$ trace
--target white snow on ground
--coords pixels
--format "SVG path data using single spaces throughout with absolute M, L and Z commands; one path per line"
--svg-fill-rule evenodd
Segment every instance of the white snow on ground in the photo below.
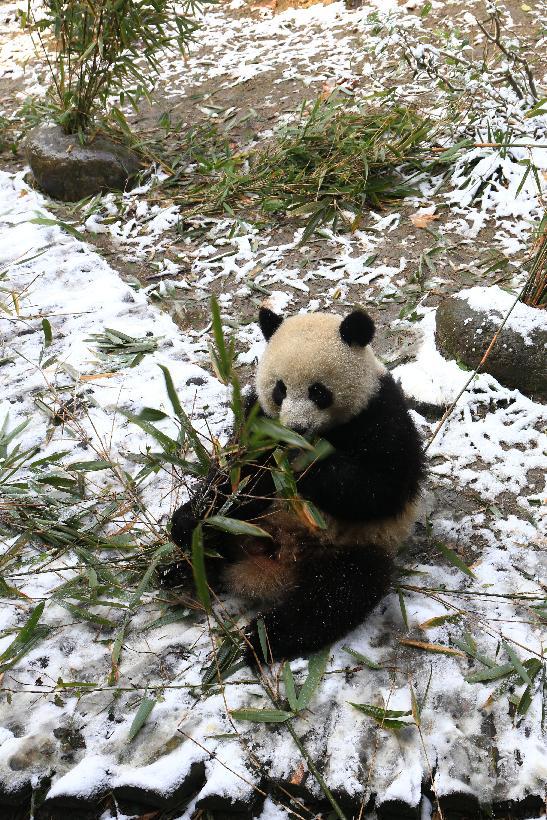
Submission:
M 508 698 L 519 700 L 527 686 L 513 677 L 511 690 L 501 688 L 505 679 L 472 684 L 465 677 L 488 666 L 467 656 L 458 645 L 467 629 L 490 664 L 508 663 L 508 644 L 521 660 L 544 657 L 544 639 L 535 607 L 544 600 L 545 544 L 538 507 L 546 490 L 530 491 L 530 475 L 545 468 L 545 407 L 483 375 L 478 376 L 429 450 L 432 493 L 424 500 L 424 519 L 432 537 L 462 556 L 469 544 L 477 555 L 471 578 L 445 561 L 405 560 L 416 573 L 400 578 L 407 623 L 394 590 L 363 625 L 333 647 L 327 672 L 308 710 L 292 723 L 333 790 L 418 804 L 422 783 L 434 772 L 435 793 L 471 792 L 485 803 L 541 793 L 547 778 L 540 674 L 531 688 L 531 703 L 525 715 L 516 714 Z M 34 605 L 46 600 L 42 621 L 52 628 L 4 677 L 0 714 L 0 782 L 13 792 L 51 767 L 55 772 L 49 796 L 70 795 L 88 798 L 110 788 L 137 787 L 168 796 L 183 783 L 192 765 L 204 761 L 207 779 L 184 815 L 189 818 L 199 800 L 214 795 L 247 802 L 265 764 L 272 777 L 288 781 L 300 772 L 301 758 L 286 728 L 231 721 L 230 709 L 271 706 L 260 684 L 243 668 L 218 687 L 202 688 L 201 675 L 213 656 L 206 622 L 187 613 L 176 622 L 149 627 L 165 611 L 156 593 L 146 593 L 125 634 L 117 683 L 109 684 L 112 646 L 125 610 L 101 609 L 117 628 L 83 623 L 49 596 L 76 572 L 77 558 L 71 554 L 52 559 L 39 546 L 27 543 L 21 568 L 8 565 L 4 580 L 30 598 L 4 597 L 0 609 L 0 655 L 10 644 Z M 7 431 L 31 417 L 17 439 L 22 448 L 39 447 L 36 457 L 69 450 L 68 462 L 108 457 L 133 476 L 139 471 L 129 454 L 145 452 L 152 440 L 120 413 L 151 407 L 173 414 L 159 364 L 169 367 L 179 396 L 207 443 L 229 428 L 228 392 L 209 372 L 206 327 L 185 334 L 139 290 L 129 287 L 95 250 L 54 225 L 31 222 L 37 215 L 51 220 L 46 201 L 26 186 L 20 177 L 0 172 L 0 301 L 7 309 L 0 319 L 0 425 L 7 414 Z M 188 67 L 166 62 L 167 95 L 216 76 L 229 87 L 282 66 L 284 76 L 324 82 L 364 75 L 376 87 L 376 64 L 384 60 L 385 34 L 374 34 L 366 21 L 370 7 L 350 13 L 339 3 L 275 15 L 264 9 L 255 21 L 208 11 L 201 37 L 220 40 L 215 63 L 191 56 Z M 308 294 L 311 280 L 323 282 L 324 290 L 307 308 L 329 308 L 380 289 L 392 295 L 408 262 L 402 246 L 398 265 L 369 260 L 401 216 L 378 214 L 376 228 L 329 238 L 330 259 L 311 271 L 288 268 L 283 259 L 298 244 L 301 230 L 289 242 L 245 223 L 213 219 L 203 243 L 188 261 L 201 291 L 225 280 L 249 296 L 248 276 L 261 264 L 253 283 L 273 290 L 272 307 L 290 312 L 297 296 Z M 546 167 L 535 149 L 510 149 L 503 160 L 484 147 L 463 154 L 452 173 L 452 229 L 468 242 L 492 218 L 503 233 L 508 254 L 520 249 L 539 210 L 539 197 L 530 177 L 521 188 L 523 158 Z M 107 196 L 79 230 L 110 233 L 127 259 L 148 258 L 167 244 L 180 212 L 171 204 L 148 206 L 145 187 L 124 196 Z M 419 308 L 422 342 L 414 360 L 393 370 L 407 392 L 423 401 L 442 404 L 453 400 L 469 376 L 434 350 L 434 311 Z M 158 340 L 158 348 L 134 367 L 115 369 L 98 358 L 89 336 L 106 328 Z M 152 526 L 159 532 L 184 491 L 168 468 L 145 479 L 141 498 Z M 420 705 L 420 723 L 389 732 L 349 704 L 371 704 L 405 712 L 412 709 L 412 689 Z M 52 427 L 41 402 L 57 404 L 73 396 L 84 406 L 74 422 Z M 252 364 L 264 344 L 254 323 L 238 331 L 239 363 Z M 158 699 L 141 732 L 129 743 L 129 729 L 144 695 Z M 434 498 L 471 489 L 476 492 L 476 508 L 462 510 Z M 120 477 L 103 470 L 89 478 L 92 492 L 110 493 Z M 354 42 L 345 32 L 353 27 L 368 37 L 371 50 L 356 64 Z M 516 499 L 519 514 L 487 516 L 505 492 Z M 457 654 L 443 654 L 399 644 L 407 638 L 443 647 Z M 260 817 L 271 820 L 288 815 L 268 797 Z M 250 615 L 232 600 L 217 605 L 243 623 Z M 516 100 L 513 111 L 532 136 L 545 119 L 525 120 Z M 365 655 L 382 668 L 359 667 L 344 645 Z M 190 287 L 168 259 L 163 267 L 178 287 Z M 59 728 L 76 734 L 84 742 L 68 751 Z M 399 13 L 402 29 L 420 30 L 419 18 Z M 466 292 L 472 306 L 490 297 L 474 287 Z M 120 532 L 133 520 L 126 509 L 115 522 Z M 319 796 L 316 781 L 304 770 L 304 787 Z M 59 685 L 59 681 L 96 685 L 91 691 Z M 415 205 L 429 205 L 428 179 Z M 52 341 L 46 348 L 42 319 L 51 323 Z M 15 54 L 12 47 L 0 56 L 4 72 Z M 291 664 L 297 679 L 305 677 L 306 662 Z M 170 419 L 155 423 L 167 434 L 177 429 Z M 224 312 L 232 310 L 231 292 L 220 299 Z M 0 542 L 6 560 L 16 539 Z M 416 416 L 426 437 L 435 426 Z M 489 308 L 506 313 L 506 303 L 488 301 Z M 498 757 L 494 762 L 488 738 L 494 735 Z M 511 320 L 523 329 L 518 307 Z M 463 171 L 475 159 L 471 180 Z

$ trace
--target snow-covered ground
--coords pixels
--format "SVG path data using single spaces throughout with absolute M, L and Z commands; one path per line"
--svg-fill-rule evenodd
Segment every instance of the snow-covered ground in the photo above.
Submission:
M 421 784 L 431 781 L 436 798 L 462 792 L 487 804 L 544 795 L 547 767 L 544 728 L 546 543 L 543 519 L 546 407 L 480 374 L 428 449 L 430 475 L 419 532 L 400 562 L 407 572 L 365 624 L 332 647 L 326 673 L 308 708 L 291 725 L 333 792 L 358 804 L 376 795 L 376 806 L 398 800 L 431 812 Z M 134 505 L 126 505 L 129 483 L 143 468 L 133 457 L 155 448 L 151 436 L 124 416 L 151 407 L 168 415 L 155 425 L 169 436 L 177 430 L 161 366 L 168 366 L 181 401 L 206 442 L 225 435 L 230 424 L 227 389 L 210 373 L 207 322 L 183 332 L 151 298 L 159 289 L 130 286 L 90 242 L 97 233 L 105 233 L 121 258 L 139 262 L 156 255 L 163 288 L 205 295 L 214 286 L 224 314 L 233 320 L 255 294 L 248 282 L 266 289 L 278 310 L 331 309 L 340 312 L 356 301 L 374 306 L 403 292 L 415 262 L 412 224 L 401 241 L 404 210 L 371 214 L 367 225 L 350 236 L 325 232 L 322 259 L 312 266 L 284 262 L 292 254 L 310 255 L 316 246 L 297 248 L 302 229 L 289 238 L 238 220 L 210 218 L 203 239 L 168 255 L 180 211 L 171 201 L 149 204 L 149 184 L 122 197 L 107 195 L 78 225 L 83 241 L 58 227 L 50 204 L 23 181 L 23 173 L 0 173 L 0 423 L 6 433 L 27 422 L 7 448 L 35 449 L 31 462 L 62 452 L 60 457 L 4 479 L 32 481 L 38 495 L 50 486 L 52 499 L 62 507 L 62 484 L 48 479 L 73 479 L 70 464 L 104 460 L 108 468 L 89 471 L 83 504 L 93 496 L 119 504 L 108 533 L 124 537 L 133 554 L 158 548 L 170 512 L 185 494 L 178 471 L 168 465 L 139 479 Z M 263 775 L 299 790 L 304 800 L 321 797 L 321 790 L 285 725 L 236 721 L 229 713 L 239 708 L 271 708 L 264 684 L 243 667 L 221 683 L 203 686 L 203 673 L 213 660 L 211 631 L 205 619 L 147 586 L 136 607 L 130 604 L 136 586 L 82 615 L 57 591 L 82 571 L 90 588 L 101 584 L 100 565 L 112 573 L 123 555 L 98 550 L 96 571 L 77 554 L 7 533 L 0 537 L 0 668 L 4 668 L 0 698 L 0 792 L 14 797 L 51 775 L 48 798 L 96 800 L 113 790 L 117 798 L 160 804 L 174 794 L 191 800 L 179 816 L 191 818 L 197 807 L 213 809 L 260 801 L 256 813 L 266 820 L 288 816 L 289 795 L 281 790 L 260 803 L 265 790 Z M 185 67 L 165 60 L 166 95 L 216 79 L 229 89 L 269 71 L 278 80 L 299 78 L 305 85 L 368 80 L 368 89 L 381 87 L 403 33 L 420 38 L 421 19 L 393 2 L 348 12 L 340 3 L 275 14 L 263 8 L 249 21 L 237 0 L 207 13 L 197 52 Z M 505 285 L 518 289 L 523 275 L 510 261 L 520 259 L 540 210 L 547 166 L 547 150 L 517 147 L 502 153 L 475 147 L 460 157 L 436 200 L 437 179 L 424 178 L 411 206 L 419 215 L 449 205 L 447 220 L 435 229 L 463 243 L 472 269 L 474 245 L 489 227 L 490 241 L 508 255 L 512 277 Z M 390 320 L 397 340 L 411 334 L 420 341 L 414 356 L 393 370 L 409 396 L 443 405 L 454 399 L 470 374 L 439 356 L 434 343 L 434 300 L 420 296 L 415 322 Z M 547 115 L 526 119 L 526 105 L 504 90 L 507 106 L 503 115 L 494 102 L 477 123 L 477 143 L 487 120 L 498 125 L 509 110 L 521 143 L 547 143 Z M 158 344 L 133 367 L 99 357 L 92 337 L 108 327 Z M 44 601 L 37 641 L 10 667 L 15 635 Z M 236 330 L 240 364 L 253 364 L 263 344 L 253 322 Z M 404 726 L 392 731 L 354 708 L 353 702 L 400 711 Z M 0 52 L 0 76 L 13 76 L 27 51 L 17 39 Z M 249 615 L 237 600 L 218 601 L 218 611 L 245 622 Z M 152 710 L 134 740 L 129 740 L 133 719 L 146 703 Z M 39 65 L 14 76 L 26 78 L 22 94 L 38 87 Z M 18 497 L 0 483 L 0 517 Z M 443 295 L 444 272 L 429 275 L 428 292 Z M 381 33 L 367 15 L 387 10 L 392 14 Z M 432 85 L 421 76 L 406 91 L 417 96 Z M 306 659 L 291 663 L 297 681 L 306 677 Z M 437 426 L 416 414 L 426 440 Z M 378 668 L 364 666 L 345 647 L 370 658 Z M 118 637 L 122 646 L 114 676 L 111 663 Z M 537 169 L 523 181 L 523 160 Z M 453 563 L 458 558 L 470 565 L 471 576 Z M 274 691 L 285 694 L 274 669 Z M 1 29 L 16 34 L 13 20 Z M 215 60 L 205 51 L 216 42 Z M 356 37 L 367 46 L 356 54 Z M 395 235 L 401 247 L 387 249 Z

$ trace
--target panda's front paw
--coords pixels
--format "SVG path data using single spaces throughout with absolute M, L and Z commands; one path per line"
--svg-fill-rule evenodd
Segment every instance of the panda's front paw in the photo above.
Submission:
M 179 546 L 183 548 L 190 546 L 193 531 L 199 522 L 192 510 L 189 503 L 178 508 L 173 515 L 170 529 L 171 539 Z

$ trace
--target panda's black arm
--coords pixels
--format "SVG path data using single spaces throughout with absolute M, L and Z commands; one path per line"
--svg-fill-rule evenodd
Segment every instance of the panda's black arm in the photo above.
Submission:
M 335 448 L 333 455 L 313 465 L 298 481 L 299 492 L 326 512 L 341 518 L 352 520 L 376 519 L 398 514 L 408 502 L 416 498 L 424 473 L 424 458 L 420 437 L 408 413 L 401 389 L 387 374 L 381 381 L 381 388 L 373 401 L 359 416 L 326 436 Z
M 336 453 L 309 470 L 298 482 L 299 493 L 326 512 L 336 517 L 351 520 L 365 520 L 384 517 L 396 514 L 403 508 L 405 501 L 394 485 L 398 483 L 397 477 L 389 464 L 366 465 L 357 458 L 343 453 Z

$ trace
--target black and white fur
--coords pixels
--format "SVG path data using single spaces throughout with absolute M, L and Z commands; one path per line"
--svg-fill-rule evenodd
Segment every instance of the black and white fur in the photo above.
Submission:
M 334 452 L 297 476 L 298 495 L 314 503 L 327 521 L 327 530 L 314 529 L 276 497 L 270 471 L 273 460 L 246 470 L 250 478 L 231 516 L 252 521 L 270 533 L 271 539 L 227 536 L 214 546 L 224 555 L 220 579 L 225 588 L 259 603 L 273 659 L 290 658 L 312 652 L 336 640 L 360 623 L 389 588 L 393 554 L 400 543 L 409 535 L 416 518 L 424 465 L 422 446 L 401 391 L 369 346 L 374 334 L 373 320 L 359 309 L 344 318 L 320 312 L 283 319 L 265 307 L 260 312 L 259 323 L 268 344 L 257 368 L 255 397 L 262 413 L 307 436 L 320 435 L 334 446 Z M 196 523 L 196 507 L 217 510 L 231 492 L 228 482 L 216 483 L 213 499 L 210 490 L 214 483 L 210 481 L 173 516 L 171 535 L 176 544 L 187 548 L 191 530 Z M 261 656 L 255 619 L 248 632 L 252 648 Z

